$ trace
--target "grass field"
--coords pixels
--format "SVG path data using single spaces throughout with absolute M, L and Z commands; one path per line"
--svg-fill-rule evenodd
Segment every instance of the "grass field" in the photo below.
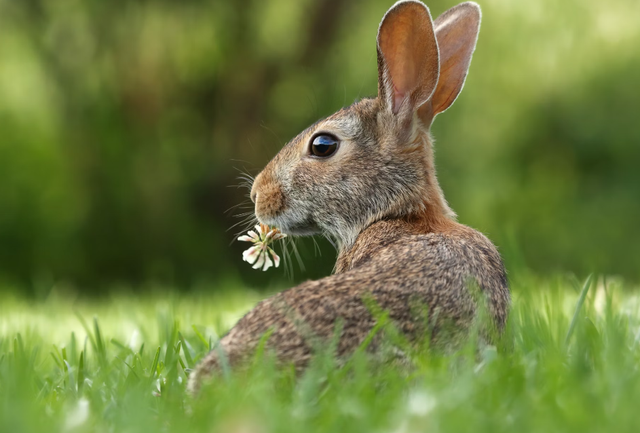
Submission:
M 330 356 L 318 356 L 310 369 L 298 381 L 289 370 L 275 370 L 268 356 L 258 355 L 250 369 L 221 376 L 195 400 L 185 396 L 186 371 L 207 352 L 216 339 L 261 297 L 257 294 L 232 286 L 219 295 L 193 294 L 117 295 L 96 301 L 74 300 L 55 289 L 46 300 L 36 302 L 3 294 L 0 303 L 0 432 L 60 431 L 65 432 L 222 432 L 237 433 L 290 432 L 342 432 L 397 433 L 442 431 L 497 432 L 640 431 L 640 299 L 633 288 L 611 278 L 594 278 L 592 285 L 567 276 L 546 279 L 512 275 L 514 305 L 506 333 L 496 346 L 476 348 L 473 339 L 457 353 L 444 355 L 422 350 L 409 350 L 412 368 L 374 365 L 365 355 L 357 354 L 342 368 L 336 368 Z

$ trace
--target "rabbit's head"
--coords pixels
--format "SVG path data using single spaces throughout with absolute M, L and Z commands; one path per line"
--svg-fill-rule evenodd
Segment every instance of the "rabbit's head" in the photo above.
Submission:
M 359 233 L 371 223 L 384 218 L 415 218 L 431 224 L 455 217 L 443 197 L 436 179 L 429 130 L 435 116 L 449 107 L 462 89 L 477 39 L 481 15 L 478 4 L 467 2 L 450 9 L 433 22 L 427 7 L 418 1 L 402 1 L 395 4 L 382 19 L 377 36 L 378 81 L 378 96 L 374 99 L 364 99 L 312 125 L 286 145 L 255 179 L 251 193 L 257 218 L 263 223 L 276 226 L 286 233 L 301 235 L 321 233 L 335 238 L 342 247 L 352 244 Z

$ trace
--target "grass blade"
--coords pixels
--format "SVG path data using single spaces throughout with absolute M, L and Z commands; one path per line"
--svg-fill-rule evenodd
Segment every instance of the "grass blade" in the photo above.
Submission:
M 150 379 L 154 379 L 158 366 L 159 359 L 161 350 L 161 347 L 159 346 L 156 352 L 152 366 L 150 370 Z
M 204 346 L 210 349 L 209 344 L 202 334 L 197 328 L 195 325 L 192 325 L 192 329 L 193 329 L 196 335 L 202 342 Z
M 85 375 L 84 372 L 84 351 L 81 351 L 79 360 L 79 364 L 77 378 L 77 389 L 79 394 L 81 394 L 83 388 Z
M 189 368 L 191 368 L 194 366 L 194 362 L 190 352 L 190 349 L 181 333 L 179 333 L 179 338 L 182 343 L 181 348 L 182 346 L 182 352 L 184 353 L 185 359 Z
M 592 282 L 593 274 L 590 274 L 587 278 L 581 290 L 580 295 L 578 299 L 573 317 L 566 335 L 565 342 L 565 346 L 567 346 L 569 342 L 574 330 L 578 320 L 578 317 L 583 305 Z
M 60 369 L 63 369 L 63 367 L 58 358 L 54 352 L 50 352 L 51 357 L 52 357 L 56 364 Z
M 64 346 L 61 350 L 62 353 L 61 356 L 65 373 L 68 373 L 69 369 L 69 365 L 68 365 L 66 349 Z
M 106 347 L 101 335 L 101 332 L 99 326 L 97 317 L 94 317 L 94 333 L 99 357 L 103 365 L 107 365 L 106 352 Z
M 90 330 L 88 325 L 84 319 L 80 314 L 76 312 L 76 316 L 80 322 L 87 335 L 88 338 L 93 348 L 96 352 L 99 350 L 92 332 Z M 86 349 L 86 339 L 85 341 L 85 351 Z
M 131 349 L 128 347 L 124 345 L 124 344 L 113 338 L 110 341 L 113 345 L 119 348 L 120 350 L 128 352 L 131 352 Z

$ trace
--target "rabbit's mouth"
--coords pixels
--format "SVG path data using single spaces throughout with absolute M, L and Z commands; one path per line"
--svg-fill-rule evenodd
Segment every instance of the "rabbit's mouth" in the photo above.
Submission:
M 299 236 L 310 236 L 322 232 L 317 223 L 310 218 L 299 215 L 287 215 L 290 213 L 286 212 L 275 217 L 267 218 L 258 216 L 259 222 L 270 226 L 277 227 L 282 232 L 288 235 Z
M 283 232 L 291 235 L 298 236 L 311 236 L 320 233 L 320 229 L 314 224 L 293 224 L 295 225 L 284 226 Z

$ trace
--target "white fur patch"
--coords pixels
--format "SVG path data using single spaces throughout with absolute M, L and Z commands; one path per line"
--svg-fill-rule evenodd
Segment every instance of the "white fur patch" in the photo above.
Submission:
M 353 114 L 345 114 L 344 116 L 328 119 L 320 124 L 316 130 L 317 132 L 324 131 L 331 133 L 335 133 L 340 139 L 353 139 L 362 132 L 362 126 L 358 117 Z

